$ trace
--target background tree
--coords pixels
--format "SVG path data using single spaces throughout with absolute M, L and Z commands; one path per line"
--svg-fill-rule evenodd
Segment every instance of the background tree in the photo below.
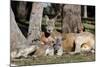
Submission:
M 84 5 L 84 13 L 83 17 L 86 18 L 87 18 L 87 7 L 88 6 Z
M 67 4 L 69 5 L 64 5 L 63 10 L 63 23 L 62 27 L 63 33 L 68 33 L 72 32 L 76 33 L 82 30 L 83 28 L 81 20 L 81 6 L 79 5 L 73 5 Z

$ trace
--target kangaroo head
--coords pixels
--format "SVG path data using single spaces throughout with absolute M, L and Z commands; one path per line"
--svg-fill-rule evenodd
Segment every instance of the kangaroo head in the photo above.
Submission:
M 54 31 L 56 19 L 55 18 L 49 19 L 49 17 L 46 17 L 46 32 L 51 33 L 52 33 L 53 29 Z

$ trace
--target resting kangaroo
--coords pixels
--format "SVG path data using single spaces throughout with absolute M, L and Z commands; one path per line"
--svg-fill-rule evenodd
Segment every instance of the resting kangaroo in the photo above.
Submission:
M 62 45 L 64 52 L 68 53 L 71 52 L 76 53 L 80 53 L 82 51 L 88 51 L 95 50 L 95 38 L 93 34 L 89 32 L 84 32 L 80 33 L 72 33 L 64 34 L 63 36 L 63 40 L 64 38 Z

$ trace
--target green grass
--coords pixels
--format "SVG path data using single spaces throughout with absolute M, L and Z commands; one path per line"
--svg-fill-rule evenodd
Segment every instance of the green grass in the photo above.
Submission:
M 85 31 L 91 32 L 91 33 L 95 34 L 95 25 L 90 24 L 86 23 L 83 23 L 84 28 L 85 26 Z
M 59 56 L 54 55 L 56 56 L 43 56 L 35 58 L 31 58 L 33 57 L 29 58 L 25 59 L 26 58 L 20 59 L 16 59 L 12 60 L 13 65 L 14 64 L 21 65 L 34 65 L 47 64 L 57 64 L 61 63 L 59 64 L 64 63 L 70 63 L 83 62 L 90 62 L 95 61 L 95 55 L 93 54 L 83 54 L 71 55 L 65 54 L 67 55 Z

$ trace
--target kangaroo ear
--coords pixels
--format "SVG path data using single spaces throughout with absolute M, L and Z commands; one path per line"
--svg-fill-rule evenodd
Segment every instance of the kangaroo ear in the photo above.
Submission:
M 61 15 L 60 11 L 58 14 L 57 12 L 57 15 L 53 18 L 54 24 L 57 20 L 57 17 Z

